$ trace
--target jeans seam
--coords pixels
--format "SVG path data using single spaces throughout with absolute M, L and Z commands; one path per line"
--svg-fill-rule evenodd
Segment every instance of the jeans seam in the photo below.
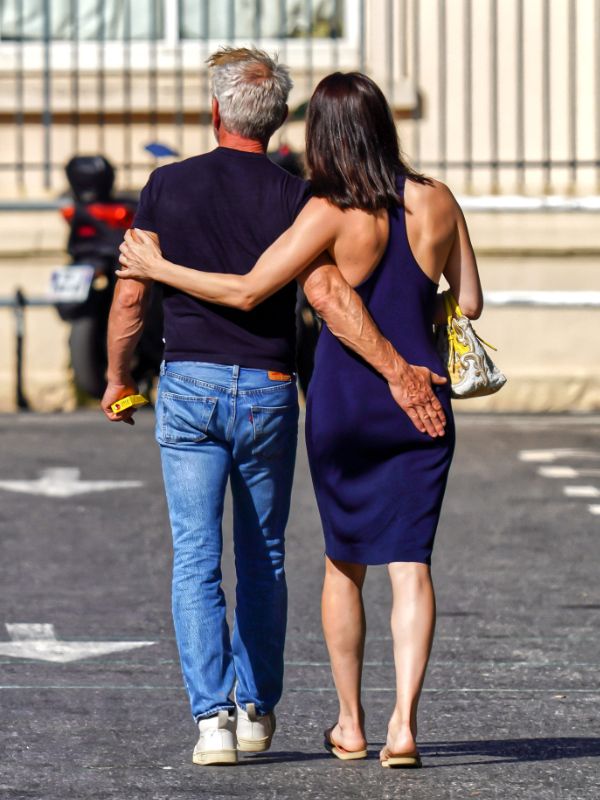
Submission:
M 183 375 L 170 371 L 165 372 L 165 377 L 171 377 L 193 385 L 216 390 L 227 394 L 231 394 L 232 388 L 212 383 L 188 376 Z
M 291 387 L 295 387 L 295 382 L 291 381 L 284 384 L 280 384 L 276 386 L 270 386 L 262 388 L 258 388 L 243 390 L 239 390 L 240 395 L 248 396 L 257 395 L 268 394 L 282 389 L 286 389 Z
M 233 434 L 235 429 L 235 425 L 237 413 L 237 390 L 234 390 L 231 395 L 231 413 L 225 436 L 225 440 L 228 442 L 232 442 Z
M 208 382 L 201 379 L 167 370 L 163 373 L 166 378 L 170 377 L 192 385 L 215 390 L 226 394 L 230 394 L 235 390 L 230 387 L 225 386 Z M 273 392 L 278 390 L 296 386 L 296 380 L 290 380 L 276 385 L 250 389 L 238 389 L 237 393 L 244 396 L 249 395 L 267 393 Z
M 211 402 L 215 404 L 219 401 L 217 397 L 204 396 L 188 395 L 184 395 L 172 392 L 164 391 L 162 393 L 163 398 L 180 400 L 184 401 L 197 403 L 198 402 Z

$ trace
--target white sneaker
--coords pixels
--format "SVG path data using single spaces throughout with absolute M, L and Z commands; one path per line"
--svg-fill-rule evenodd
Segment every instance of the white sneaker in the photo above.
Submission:
M 261 716 L 257 715 L 254 703 L 248 703 L 245 710 L 237 706 L 237 734 L 238 750 L 246 752 L 262 752 L 269 749 L 276 726 L 275 714 L 271 712 Z
M 198 724 L 200 736 L 193 753 L 193 763 L 200 765 L 237 764 L 237 755 L 235 725 L 235 714 L 222 709 L 216 715 L 200 720 Z

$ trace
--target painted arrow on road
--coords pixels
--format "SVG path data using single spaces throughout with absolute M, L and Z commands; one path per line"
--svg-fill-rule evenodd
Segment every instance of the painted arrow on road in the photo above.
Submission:
M 63 498 L 95 492 L 103 492 L 116 489 L 133 488 L 138 488 L 143 485 L 143 481 L 131 480 L 112 481 L 108 480 L 85 481 L 79 479 L 80 470 L 75 468 L 53 468 L 42 471 L 38 479 L 29 481 L 25 480 L 18 480 L 0 481 L 0 488 L 8 491 L 53 497 Z
M 23 658 L 58 663 L 65 663 L 92 657 L 130 650 L 155 644 L 153 641 L 63 641 L 56 638 L 53 624 L 34 624 L 6 623 L 6 628 L 11 642 L 0 642 L 0 656 L 7 656 L 17 658 Z

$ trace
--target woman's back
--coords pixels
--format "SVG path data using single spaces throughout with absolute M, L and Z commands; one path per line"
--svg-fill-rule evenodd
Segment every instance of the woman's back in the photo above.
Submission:
M 422 183 L 407 179 L 403 196 L 407 237 L 415 259 L 425 274 L 437 284 L 440 280 L 457 234 L 457 205 L 447 187 L 438 181 Z M 331 205 L 326 200 L 317 200 L 320 214 L 333 214 L 339 216 L 338 234 L 330 251 L 343 275 L 351 286 L 357 286 L 367 279 L 382 258 L 387 245 L 389 234 L 389 223 L 388 212 L 384 209 L 374 213 L 355 209 L 342 210 Z

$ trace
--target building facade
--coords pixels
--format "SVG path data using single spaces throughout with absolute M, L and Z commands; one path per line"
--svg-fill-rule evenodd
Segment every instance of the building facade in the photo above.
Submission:
M 295 85 L 291 101 L 293 116 L 274 144 L 284 140 L 301 150 L 303 146 L 302 110 L 319 78 L 334 70 L 364 70 L 380 83 L 394 109 L 404 150 L 416 167 L 448 181 L 458 192 L 481 194 L 597 193 L 600 181 L 600 2 L 595 0 L 239 0 L 0 0 L 0 197 L 50 197 L 64 188 L 63 165 L 73 153 L 104 152 L 118 166 L 120 186 L 138 188 L 155 162 L 143 147 L 150 142 L 162 142 L 184 157 L 213 147 L 209 122 L 210 88 L 204 60 L 221 44 L 256 44 L 278 54 L 292 69 Z

